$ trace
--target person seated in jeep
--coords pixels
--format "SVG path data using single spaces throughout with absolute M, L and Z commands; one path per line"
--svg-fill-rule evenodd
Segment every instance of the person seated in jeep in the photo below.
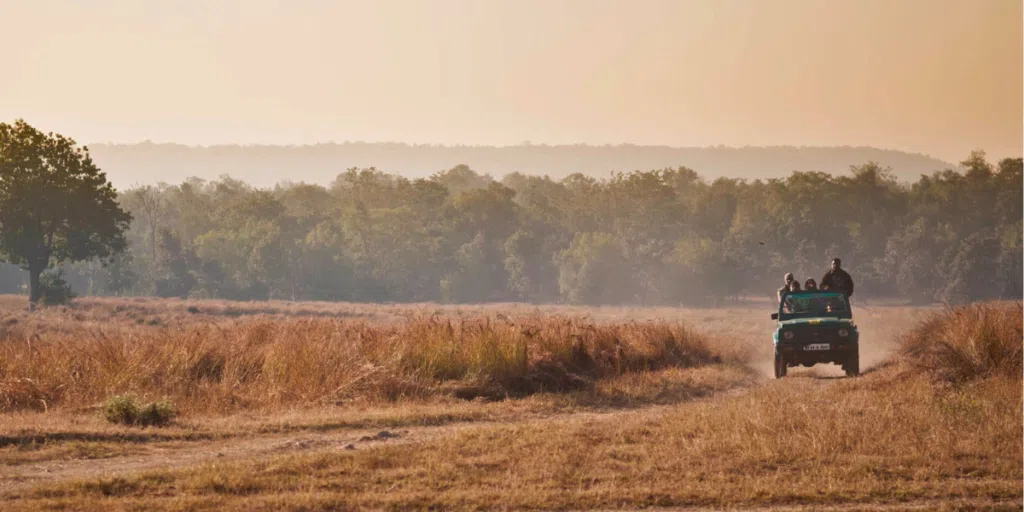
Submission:
M 810 278 L 805 281 L 804 288 L 805 291 L 819 291 L 819 290 L 815 281 L 813 278 Z M 825 299 L 819 298 L 814 298 L 812 299 L 816 304 L 816 306 L 820 306 L 820 309 L 825 309 L 827 305 Z
M 792 312 L 796 310 L 793 302 L 791 298 L 787 297 L 790 292 L 797 292 L 801 291 L 799 281 L 793 280 L 790 284 L 789 289 L 784 292 L 782 296 L 785 302 L 784 306 L 788 312 Z
M 836 297 L 831 297 L 824 300 L 824 311 L 827 313 L 838 313 L 850 311 L 844 302 L 840 299 Z
M 777 300 L 781 303 L 784 295 L 790 290 L 790 286 L 795 280 L 793 273 L 786 273 L 784 277 L 784 285 L 778 289 L 777 294 Z
M 784 297 L 783 312 L 794 314 L 812 314 L 818 316 L 831 316 L 838 314 L 849 312 L 849 308 L 841 298 L 836 296 L 796 295 L 788 296 Z M 794 290 L 795 293 L 801 290 Z

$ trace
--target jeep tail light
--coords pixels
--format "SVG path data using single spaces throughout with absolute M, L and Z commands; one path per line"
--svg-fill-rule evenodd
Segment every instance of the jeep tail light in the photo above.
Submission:
M 789 340 L 793 339 L 794 335 L 792 331 L 784 331 L 783 336 L 785 339 Z
M 840 328 L 838 331 L 838 335 L 841 337 L 847 337 L 849 333 L 847 329 L 845 328 Z

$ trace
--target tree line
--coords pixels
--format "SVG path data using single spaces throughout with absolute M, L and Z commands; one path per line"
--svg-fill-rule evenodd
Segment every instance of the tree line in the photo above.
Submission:
M 424 301 L 454 303 L 517 301 L 540 303 L 668 305 L 714 305 L 750 295 L 773 297 L 786 272 L 819 280 L 835 255 L 856 280 L 857 297 L 900 297 L 921 303 L 1022 297 L 1022 158 L 1005 159 L 993 164 L 978 150 L 961 163 L 962 169 L 923 175 L 914 183 L 898 183 L 892 170 L 868 161 L 839 176 L 821 172 L 795 172 L 786 178 L 755 180 L 719 178 L 709 182 L 687 167 L 617 173 L 604 180 L 577 174 L 558 180 L 512 172 L 497 180 L 461 164 L 423 179 L 410 179 L 369 168 L 349 168 L 327 186 L 283 182 L 272 188 L 257 188 L 230 177 L 209 181 L 193 178 L 176 185 L 141 186 L 117 192 L 116 202 L 131 216 L 123 249 L 96 258 L 56 265 L 42 275 L 42 282 L 69 285 L 77 294 L 212 298 L 251 300 L 274 299 L 385 302 Z M 17 293 L 27 281 L 18 266 L 0 266 L 0 292 Z
M 710 181 L 719 177 L 746 178 L 785 178 L 792 170 L 816 170 L 835 174 L 846 172 L 849 164 L 873 161 L 893 168 L 899 179 L 904 180 L 950 167 L 950 163 L 925 155 L 867 147 L 806 147 L 802 146 L 742 147 L 709 146 L 688 148 L 624 144 L 598 146 L 581 144 L 565 145 L 525 144 L 503 147 L 420 145 L 393 143 L 333 143 L 297 146 L 265 145 L 216 145 L 201 147 L 143 142 L 135 144 L 99 144 L 90 147 L 96 160 L 103 163 L 103 169 L 114 183 L 156 184 L 160 181 L 179 183 L 197 174 L 208 179 L 222 175 L 243 176 L 249 184 L 259 187 L 272 187 L 279 182 L 282 170 L 288 170 L 292 180 L 326 184 L 347 167 L 367 168 L 372 166 L 412 178 L 428 177 L 437 171 L 463 162 L 479 173 L 500 176 L 513 170 L 560 180 L 574 173 L 605 178 L 608 171 L 661 169 L 684 163 Z

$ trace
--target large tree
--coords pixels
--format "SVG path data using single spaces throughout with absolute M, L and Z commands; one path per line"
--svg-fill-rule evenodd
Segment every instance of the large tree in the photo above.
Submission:
M 124 233 L 133 218 L 118 205 L 116 191 L 93 162 L 86 147 L 78 147 L 72 139 L 56 134 L 42 132 L 19 119 L 12 124 L 0 123 L 0 260 L 17 265 L 30 273 L 30 303 L 35 304 L 41 296 L 40 274 L 52 265 L 98 258 L 105 261 L 123 250 L 126 245 Z

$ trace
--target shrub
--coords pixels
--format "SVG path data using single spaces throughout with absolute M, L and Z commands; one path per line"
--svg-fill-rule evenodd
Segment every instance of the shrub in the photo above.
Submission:
M 915 367 L 932 373 L 937 379 L 952 382 L 960 382 L 1000 375 L 1018 379 L 1022 378 L 1024 354 L 1022 331 L 1022 303 L 977 303 L 948 309 L 931 317 L 903 337 L 903 353 Z
M 104 405 L 104 414 L 107 420 L 112 423 L 133 426 L 164 426 L 170 423 L 176 415 L 173 404 L 168 401 L 159 401 L 143 405 L 132 395 L 119 395 L 109 398 Z
M 40 275 L 40 280 L 41 302 L 46 305 L 57 305 L 68 304 L 75 296 L 70 286 L 63 278 L 63 269 L 59 269 L 54 272 L 45 272 Z

